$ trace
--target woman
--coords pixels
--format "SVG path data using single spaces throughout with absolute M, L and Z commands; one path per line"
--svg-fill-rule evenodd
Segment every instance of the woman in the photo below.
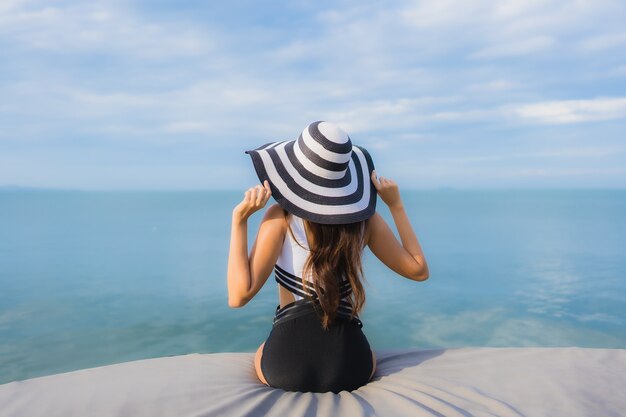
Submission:
M 319 392 L 354 390 L 367 383 L 375 373 L 376 358 L 362 330 L 362 323 L 358 316 L 366 300 L 363 287 L 362 252 L 366 245 L 388 267 L 402 276 L 417 281 L 427 280 L 429 273 L 427 263 L 404 209 L 397 184 L 390 179 L 377 177 L 371 157 L 363 147 L 353 145 L 348 135 L 333 123 L 318 121 L 307 126 L 297 140 L 269 143 L 249 152 L 256 172 L 262 184 L 246 190 L 243 201 L 233 209 L 228 275 L 229 307 L 242 307 L 256 295 L 273 270 L 278 285 L 279 299 L 269 337 L 259 347 L 255 356 L 255 369 L 259 380 L 265 384 L 289 391 Z M 265 206 L 271 195 L 278 201 L 266 210 L 256 239 L 248 257 L 247 218 Z M 385 221 L 375 210 L 377 195 L 388 205 L 401 238 L 401 245 Z

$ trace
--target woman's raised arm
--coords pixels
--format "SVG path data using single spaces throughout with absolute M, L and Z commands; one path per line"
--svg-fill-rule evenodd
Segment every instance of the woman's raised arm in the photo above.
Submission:
M 250 256 L 248 256 L 247 219 L 254 212 L 264 207 L 271 194 L 268 183 L 262 187 L 258 186 L 247 191 L 244 199 L 233 211 L 227 278 L 228 294 L 228 303 L 231 308 L 242 307 L 250 301 L 263 286 L 271 272 L 280 252 L 286 228 L 282 208 L 277 204 L 272 205 L 266 212 L 259 228 L 259 232 L 251 250 Z
M 428 266 L 421 247 L 404 209 L 400 196 L 397 184 L 392 180 L 385 178 L 376 178 L 376 171 L 372 172 L 372 180 L 377 191 L 382 200 L 388 205 L 402 242 L 401 245 L 381 215 L 376 212 L 368 221 L 368 246 L 377 257 L 387 266 L 395 272 L 407 278 L 418 281 L 425 281 L 429 276 Z

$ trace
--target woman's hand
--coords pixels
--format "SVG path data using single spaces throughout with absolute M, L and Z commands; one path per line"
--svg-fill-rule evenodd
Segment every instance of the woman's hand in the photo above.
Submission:
M 243 221 L 248 219 L 253 213 L 261 209 L 265 206 L 271 195 L 271 190 L 269 186 L 269 182 L 265 180 L 263 185 L 258 185 L 247 190 L 244 197 L 243 201 L 234 208 L 233 213 L 233 217 L 237 220 Z
M 375 169 L 373 171 L 371 177 L 373 183 L 375 187 L 378 194 L 385 203 L 390 208 L 401 207 L 402 203 L 399 191 L 398 186 L 395 181 L 390 179 L 381 177 L 377 177 Z

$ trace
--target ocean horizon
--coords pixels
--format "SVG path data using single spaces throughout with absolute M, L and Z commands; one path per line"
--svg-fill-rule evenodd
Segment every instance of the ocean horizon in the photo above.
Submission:
M 253 352 L 268 336 L 278 299 L 277 285 L 272 275 L 253 300 L 240 309 L 227 307 L 226 273 L 232 209 L 242 200 L 243 190 L 206 191 L 200 190 L 66 190 L 3 186 L 0 193 L 0 383 L 138 359 L 194 353 L 229 352 Z M 429 264 L 430 278 L 424 282 L 411 281 L 386 268 L 367 248 L 364 254 L 366 305 L 360 315 L 364 331 L 373 349 L 417 348 L 566 346 L 626 348 L 626 205 L 626 189 L 469 189 L 445 187 L 427 190 L 401 190 L 404 205 Z M 249 219 L 248 244 L 251 248 L 263 212 L 257 212 Z M 398 237 L 391 216 L 380 198 L 376 207 Z

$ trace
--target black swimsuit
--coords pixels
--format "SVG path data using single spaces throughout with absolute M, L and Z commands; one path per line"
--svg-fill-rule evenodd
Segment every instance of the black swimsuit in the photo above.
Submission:
M 337 393 L 343 390 L 351 391 L 365 385 L 369 380 L 373 367 L 370 345 L 362 330 L 362 322 L 356 315 L 350 320 L 351 307 L 348 296 L 352 288 L 346 280 L 342 285 L 340 306 L 335 319 L 328 329 L 324 330 L 320 318 L 322 310 L 312 285 L 302 285 L 302 280 L 294 271 L 300 272 L 309 250 L 296 244 L 306 241 L 302 219 L 292 215 L 290 222 L 293 231 L 299 242 L 294 242 L 289 233 L 287 233 L 281 254 L 274 268 L 276 282 L 294 294 L 295 301 L 288 304 L 282 308 L 278 305 L 275 312 L 272 328 L 263 348 L 261 367 L 263 375 L 270 386 L 290 391 L 313 392 L 332 392 Z M 312 295 L 312 301 L 307 298 L 307 294 Z

